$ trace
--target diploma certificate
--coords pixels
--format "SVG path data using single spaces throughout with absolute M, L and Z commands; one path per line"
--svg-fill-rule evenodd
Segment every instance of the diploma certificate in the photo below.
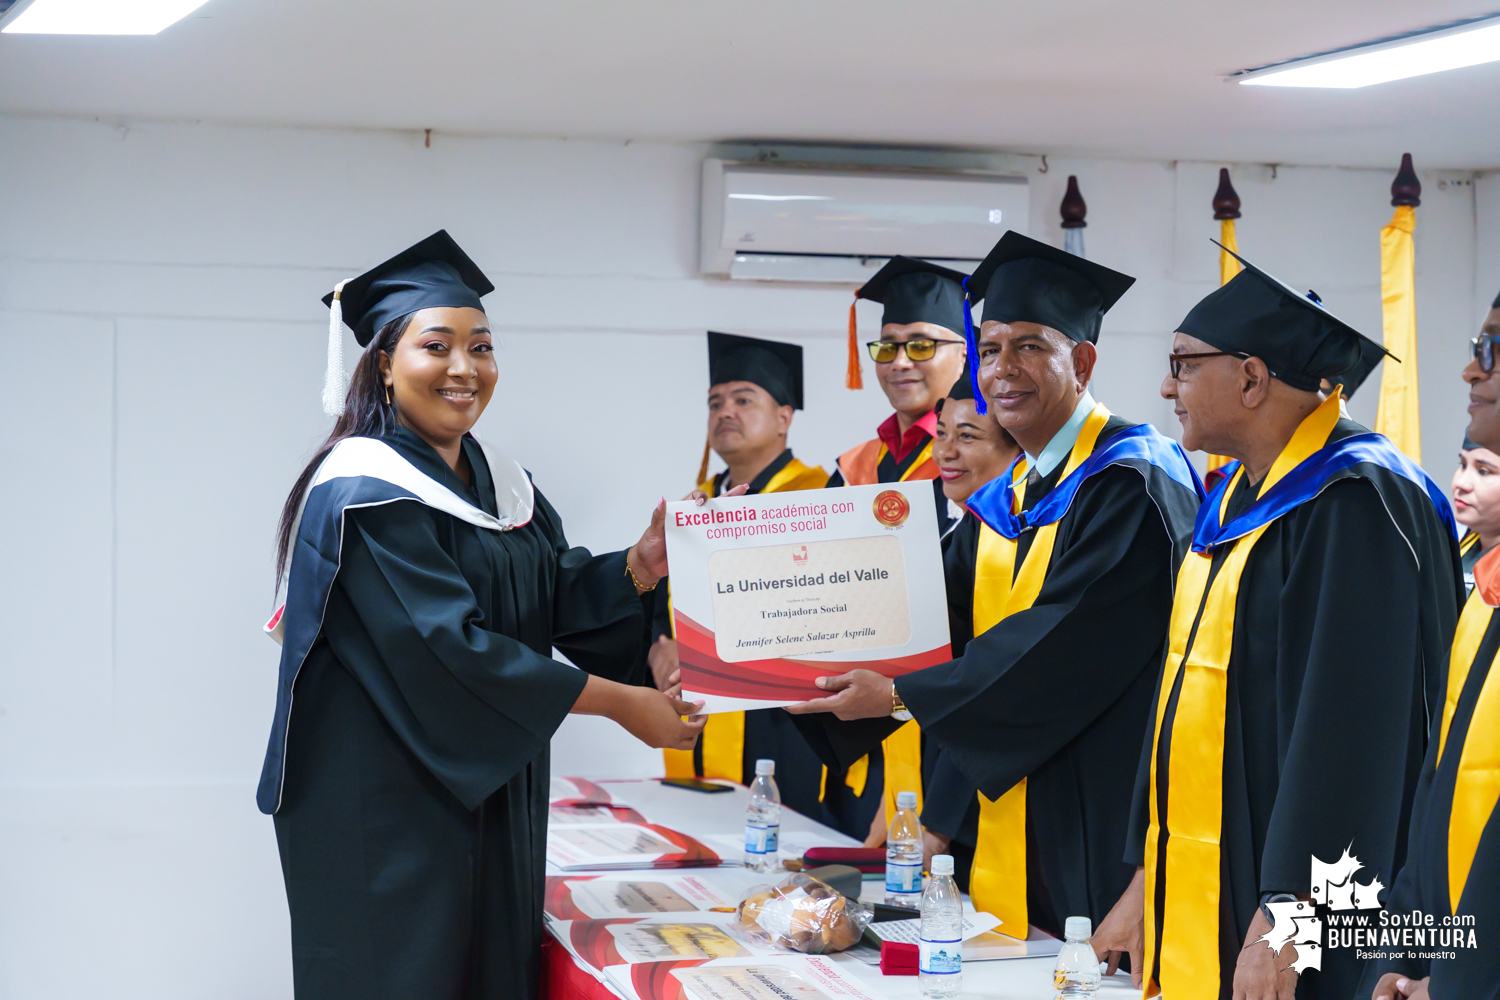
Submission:
M 668 504 L 666 524 L 674 630 L 678 638 L 684 697 L 707 702 L 705 712 L 719 712 L 783 705 L 819 696 L 814 678 L 864 666 L 891 677 L 950 659 L 946 595 L 931 485 L 926 481 L 714 499 L 701 508 L 689 501 Z

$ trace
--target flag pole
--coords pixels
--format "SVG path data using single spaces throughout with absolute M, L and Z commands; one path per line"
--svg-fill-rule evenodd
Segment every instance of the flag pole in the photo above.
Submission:
M 1414 170 L 1411 153 L 1404 153 L 1398 173 L 1391 186 L 1391 203 L 1395 209 L 1390 223 L 1383 227 L 1380 234 L 1382 308 L 1384 345 L 1400 362 L 1388 357 L 1383 364 L 1375 430 L 1385 435 L 1413 461 L 1421 463 L 1421 445 L 1418 382 L 1414 233 L 1416 208 L 1420 205 L 1421 184 Z
M 1231 182 L 1228 168 L 1221 168 L 1219 172 L 1219 184 L 1212 201 L 1215 219 L 1221 222 L 1220 242 L 1223 247 L 1219 254 L 1220 283 L 1227 284 L 1243 267 L 1230 251 L 1238 252 L 1236 220 L 1241 217 L 1241 200 Z M 1207 471 L 1211 474 L 1226 465 L 1231 460 L 1226 457 L 1209 453 L 1207 461 Z

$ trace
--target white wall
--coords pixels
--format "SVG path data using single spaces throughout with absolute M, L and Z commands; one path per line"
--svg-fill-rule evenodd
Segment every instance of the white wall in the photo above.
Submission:
M 878 389 L 843 390 L 843 335 L 849 289 L 734 285 L 695 278 L 699 147 L 437 136 L 428 150 L 419 135 L 0 118 L 0 344 L 8 376 L 1 400 L 9 429 L 0 442 L 0 780 L 0 998 L 262 998 L 290 996 L 287 922 L 271 824 L 252 802 L 272 706 L 277 651 L 256 629 L 269 608 L 273 524 L 286 487 L 328 427 L 319 409 L 327 288 L 440 226 L 449 227 L 498 285 L 487 304 L 501 341 L 503 381 L 480 432 L 510 448 L 563 513 L 574 541 L 605 550 L 634 540 L 656 498 L 686 490 L 702 450 L 705 327 L 798 340 L 808 350 L 808 407 L 792 430 L 795 450 L 826 465 L 886 415 Z M 1060 244 L 1056 210 L 1068 173 L 1077 173 L 1089 204 L 1088 255 L 1141 277 L 1106 322 L 1098 394 L 1117 411 L 1176 431 L 1157 390 L 1171 329 L 1217 278 L 1209 208 L 1219 164 L 1058 160 L 1031 176 L 1036 233 Z M 1239 242 L 1246 253 L 1368 331 L 1379 332 L 1377 230 L 1390 214 L 1386 171 L 1235 167 L 1245 210 Z M 1430 471 L 1444 481 L 1465 420 L 1457 378 L 1465 344 L 1500 280 L 1500 181 L 1440 187 L 1431 176 L 1419 216 L 1418 251 L 1424 443 Z M 651 772 L 657 759 L 599 720 L 582 720 L 555 749 L 561 770 L 601 775 Z M 1373 420 L 1374 384 L 1355 401 L 1355 415 Z M 879 308 L 864 305 L 862 329 L 875 333 Z

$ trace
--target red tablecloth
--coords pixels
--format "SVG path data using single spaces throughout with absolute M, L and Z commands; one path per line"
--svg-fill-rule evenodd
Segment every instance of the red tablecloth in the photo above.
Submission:
M 592 975 L 577 965 L 572 957 L 562 945 L 549 935 L 543 941 L 542 997 L 546 1000 L 619 1000 L 616 996 Z

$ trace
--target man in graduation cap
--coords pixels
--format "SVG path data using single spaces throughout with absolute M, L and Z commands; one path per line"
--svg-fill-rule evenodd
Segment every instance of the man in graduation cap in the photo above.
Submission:
M 946 527 L 947 515 L 937 468 L 932 460 L 931 446 L 936 430 L 936 406 L 960 374 L 964 361 L 963 340 L 967 313 L 961 272 L 917 259 L 897 255 L 856 292 L 856 297 L 883 304 L 880 338 L 864 345 L 876 366 L 877 379 L 895 412 L 877 428 L 877 436 L 843 453 L 828 486 L 859 485 L 926 479 L 933 480 L 941 527 Z M 854 308 L 851 304 L 848 387 L 862 388 Z
M 1185 445 L 1238 459 L 1205 502 L 1177 582 L 1169 642 L 1138 774 L 1127 858 L 1142 869 L 1094 939 L 1097 951 L 1132 953 L 1132 974 L 1170 997 L 1351 997 L 1361 966 L 1355 948 L 1284 945 L 1302 934 L 1297 918 L 1329 900 L 1329 879 L 1313 877 L 1320 864 L 1336 868 L 1347 851 L 1363 868 L 1358 884 L 1388 884 L 1405 851 L 1405 824 L 1414 793 L 1462 591 L 1453 518 L 1443 491 L 1387 440 L 1341 415 L 1342 400 L 1320 387 L 1356 367 L 1370 342 L 1315 302 L 1245 261 L 1245 270 L 1196 305 L 1178 327 L 1161 395 L 1174 401 Z
M 849 315 L 848 389 L 864 388 L 857 339 L 856 304 L 862 298 L 883 305 L 880 339 L 864 344 L 876 367 L 877 380 L 895 412 L 877 427 L 877 436 L 842 453 L 828 487 L 922 480 L 931 480 L 940 535 L 953 526 L 937 465 L 931 456 L 937 421 L 936 406 L 960 374 L 964 363 L 963 336 L 968 313 L 961 272 L 915 258 L 896 256 L 856 291 Z M 825 801 L 841 831 L 874 845 L 884 842 L 882 806 L 903 790 L 920 791 L 920 741 L 913 729 L 892 736 L 883 746 L 829 773 Z
M 1386 910 L 1397 916 L 1425 914 L 1419 925 L 1427 934 L 1418 946 L 1383 949 L 1387 957 L 1371 963 L 1358 997 L 1379 1000 L 1429 999 L 1495 1000 L 1500 994 L 1500 810 L 1495 808 L 1500 792 L 1495 776 L 1500 757 L 1500 671 L 1494 668 L 1500 652 L 1500 558 L 1492 547 L 1474 566 L 1475 586 L 1464 607 L 1453 641 L 1441 711 L 1423 768 L 1410 823 L 1406 861 L 1392 889 Z M 1473 359 L 1462 372 L 1470 389 L 1468 443 L 1500 453 L 1500 368 L 1495 364 L 1500 335 L 1500 299 L 1498 295 L 1473 345 Z
M 707 335 L 709 363 L 708 435 L 698 489 L 715 498 L 743 485 L 751 495 L 823 488 L 829 476 L 821 467 L 809 467 L 794 457 L 787 440 L 795 411 L 803 408 L 803 350 L 799 345 L 710 331 Z M 664 750 L 667 777 L 721 778 L 748 785 L 753 780 L 755 760 L 765 758 L 777 760 L 777 781 L 784 804 L 815 819 L 824 815 L 819 799 L 823 767 L 784 712 L 775 709 L 710 715 L 698 745 L 692 751 Z M 659 687 L 667 688 L 678 667 L 678 648 L 672 632 L 667 588 L 660 587 L 651 664 Z M 707 476 L 710 447 L 727 465 L 711 478 Z
M 1137 742 L 1141 740 L 1168 626 L 1175 566 L 1189 539 L 1201 488 L 1181 449 L 1150 427 L 1111 415 L 1089 393 L 1102 317 L 1135 279 L 1011 231 L 1003 237 L 969 282 L 985 296 L 982 321 L 970 363 L 981 400 L 1024 451 L 1011 470 L 979 489 L 966 504 L 977 519 L 949 549 L 963 552 L 972 589 L 972 634 L 960 659 L 890 680 L 867 669 L 817 681 L 833 695 L 792 708 L 796 713 L 833 712 L 838 716 L 799 716 L 825 723 L 804 730 L 823 754 L 848 756 L 903 717 L 911 717 L 981 794 L 965 806 L 977 835 L 969 889 L 976 906 L 1002 917 L 1002 932 L 1024 938 L 1030 924 L 1058 933 L 1068 915 L 1101 919 L 1134 872 L 1122 860 Z

